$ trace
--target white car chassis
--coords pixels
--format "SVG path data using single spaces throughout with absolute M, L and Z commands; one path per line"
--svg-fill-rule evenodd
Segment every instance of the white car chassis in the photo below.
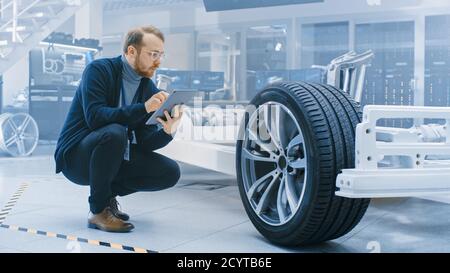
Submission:
M 367 198 L 400 197 L 450 194 L 450 108 L 438 107 L 390 106 L 377 106 L 371 105 L 364 108 L 362 123 L 358 124 L 356 131 L 355 156 L 355 169 L 343 169 L 336 179 L 336 195 L 349 198 Z M 236 150 L 235 146 L 239 128 L 239 122 L 232 126 L 194 126 L 196 122 L 190 122 L 192 115 L 185 119 L 179 130 L 184 132 L 189 131 L 190 136 L 197 135 L 196 140 L 190 140 L 186 133 L 177 134 L 174 141 L 158 152 L 178 161 L 230 175 L 236 176 Z M 360 101 L 362 90 L 362 84 L 368 63 L 373 57 L 373 53 L 369 51 L 359 55 L 351 52 L 332 61 L 327 68 L 328 78 L 328 84 L 332 84 L 351 95 L 356 101 Z M 402 118 L 413 119 L 416 125 L 409 129 L 385 127 L 378 127 L 376 122 L 382 119 L 393 119 Z M 443 120 L 445 125 L 432 124 L 428 125 L 423 124 L 424 119 L 436 119 Z M 215 141 L 201 137 L 206 131 L 209 136 L 216 134 Z M 341 81 L 338 71 L 343 74 L 345 80 Z M 235 114 L 242 117 L 242 110 Z M 223 139 L 225 135 L 234 137 Z
M 364 107 L 363 122 L 357 126 L 356 135 L 355 155 L 356 160 L 354 169 L 346 169 L 336 178 L 336 186 L 341 189 L 335 193 L 339 196 L 353 198 L 397 197 L 418 196 L 437 194 L 450 194 L 450 143 L 450 131 L 447 125 L 426 125 L 416 126 L 410 129 L 380 127 L 376 127 L 377 120 L 384 118 L 408 118 L 421 119 L 425 118 L 446 120 L 446 124 L 450 119 L 450 108 L 428 107 L 384 106 L 368 106 Z
M 436 194 L 450 194 L 450 131 L 447 125 L 422 125 L 407 129 L 376 126 L 377 121 L 384 118 L 439 119 L 450 121 L 450 108 L 433 107 L 377 106 L 366 106 L 364 109 L 363 122 L 358 125 L 356 130 L 355 169 L 343 169 L 336 179 L 336 195 L 349 198 L 371 198 L 421 196 Z M 218 172 L 234 176 L 236 175 L 236 155 L 235 140 L 223 141 L 219 143 L 206 139 L 193 141 L 185 139 L 183 135 L 177 135 L 173 141 L 159 152 L 175 160 Z M 223 127 L 219 130 L 214 131 L 214 127 L 204 126 L 192 126 L 190 133 L 197 131 L 197 136 L 202 131 L 207 130 L 209 135 L 217 133 L 218 138 L 224 135 L 224 131 L 228 131 L 228 135 L 237 132 L 238 126 Z M 183 132 L 186 128 L 180 128 Z

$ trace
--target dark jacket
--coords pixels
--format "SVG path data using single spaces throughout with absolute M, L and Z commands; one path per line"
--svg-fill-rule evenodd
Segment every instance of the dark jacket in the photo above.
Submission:
M 168 135 L 161 129 L 154 125 L 151 126 L 145 125 L 146 120 L 150 117 L 152 113 L 147 114 L 144 103 L 151 96 L 159 91 L 152 80 L 146 78 L 141 83 L 138 89 L 138 103 L 123 107 L 118 108 L 122 83 L 122 61 L 120 56 L 115 58 L 108 58 L 96 60 L 89 64 L 84 71 L 80 84 L 76 92 L 58 140 L 54 156 L 56 163 L 56 173 L 60 173 L 65 166 L 65 154 L 90 133 L 95 130 L 109 124 L 115 123 L 123 125 L 135 130 L 138 148 L 148 151 L 152 151 L 164 147 L 172 140 L 172 136 Z

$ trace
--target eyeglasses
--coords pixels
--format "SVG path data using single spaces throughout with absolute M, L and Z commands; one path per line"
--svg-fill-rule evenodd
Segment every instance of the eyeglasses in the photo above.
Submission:
M 156 51 L 149 51 L 151 52 L 147 52 L 150 56 L 152 59 L 156 60 L 158 59 L 163 60 L 166 56 L 164 52 Z

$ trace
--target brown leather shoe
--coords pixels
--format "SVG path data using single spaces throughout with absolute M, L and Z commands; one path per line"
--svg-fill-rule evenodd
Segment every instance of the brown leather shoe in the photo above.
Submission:
M 119 210 L 120 205 L 116 199 L 115 197 L 114 197 L 110 199 L 110 203 L 109 204 L 113 214 L 118 218 L 124 221 L 128 221 L 130 217 L 129 216 L 129 215 Z
M 109 232 L 128 232 L 135 228 L 133 224 L 125 222 L 115 216 L 114 215 L 110 207 L 106 207 L 101 213 L 97 214 L 90 213 L 88 220 L 88 228 L 98 229 Z

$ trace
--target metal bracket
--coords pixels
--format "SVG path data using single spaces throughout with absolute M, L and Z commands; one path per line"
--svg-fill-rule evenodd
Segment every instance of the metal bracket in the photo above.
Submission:
M 383 197 L 416 196 L 434 194 L 450 193 L 450 134 L 449 125 L 450 117 L 450 108 L 439 107 L 387 106 L 366 106 L 364 109 L 363 122 L 358 125 L 356 130 L 355 157 L 355 169 L 343 170 L 336 180 L 336 186 L 341 189 L 335 195 L 352 198 Z M 418 118 L 446 120 L 446 125 L 422 125 L 408 129 L 401 128 L 381 127 L 376 126 L 377 120 L 385 118 Z

